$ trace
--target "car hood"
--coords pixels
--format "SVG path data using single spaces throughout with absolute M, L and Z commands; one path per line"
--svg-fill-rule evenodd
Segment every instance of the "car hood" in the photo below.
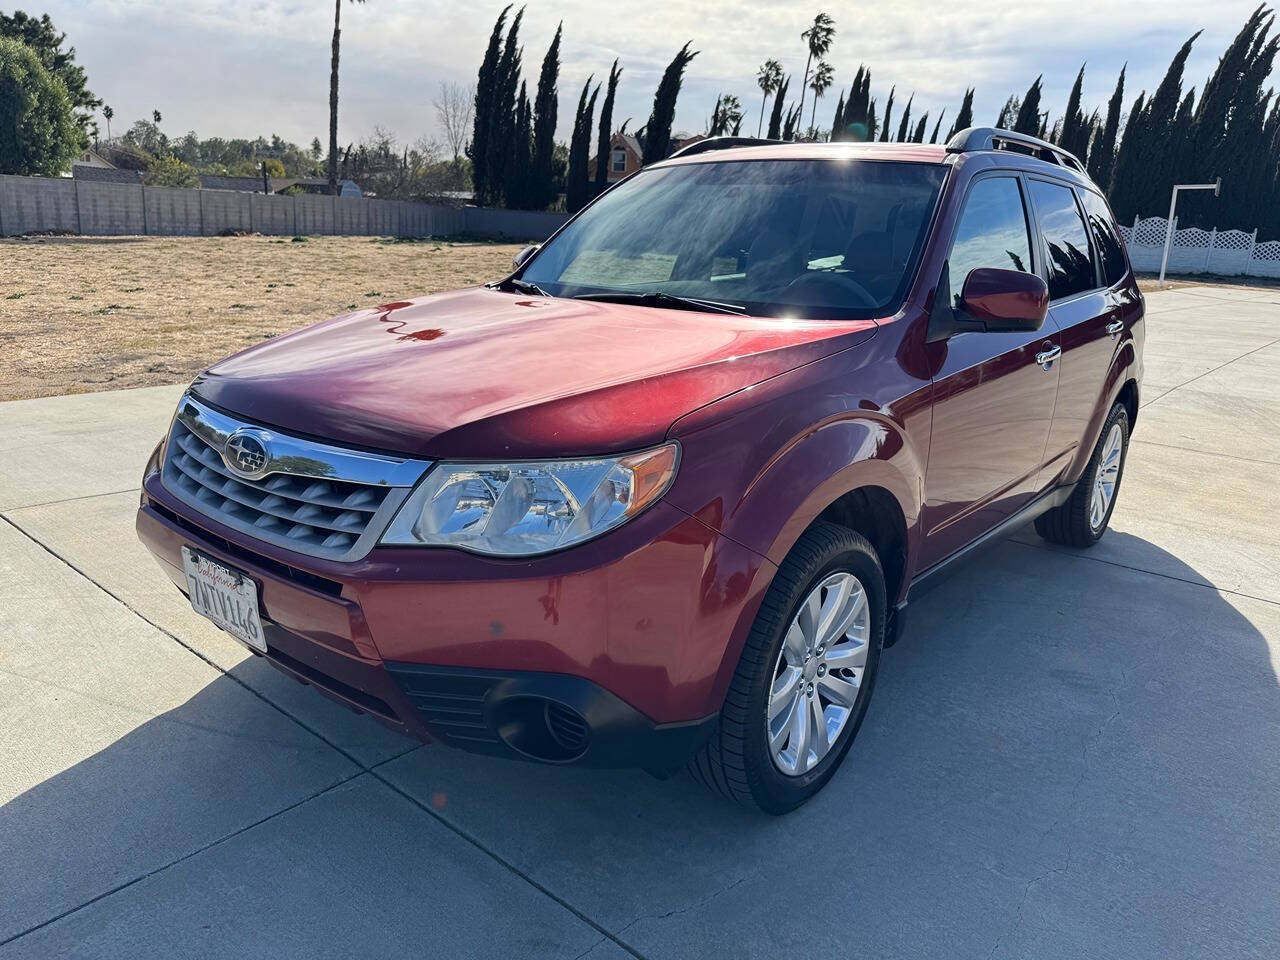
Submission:
M 280 429 L 338 443 L 432 458 L 501 458 L 601 454 L 636 449 L 660 442 L 674 420 L 708 403 L 871 337 L 874 321 L 812 321 L 746 317 L 511 294 L 485 288 L 472 288 L 359 311 L 259 344 L 211 367 L 191 386 L 194 394 L 223 409 Z

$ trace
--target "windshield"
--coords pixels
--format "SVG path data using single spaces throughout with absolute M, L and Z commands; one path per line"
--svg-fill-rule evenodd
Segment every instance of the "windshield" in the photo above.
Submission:
M 831 160 L 729 161 L 680 165 L 644 171 L 605 195 L 537 254 L 520 278 L 555 296 L 664 294 L 741 306 L 749 314 L 855 319 L 895 313 L 906 294 L 946 168 L 931 164 L 837 159 Z

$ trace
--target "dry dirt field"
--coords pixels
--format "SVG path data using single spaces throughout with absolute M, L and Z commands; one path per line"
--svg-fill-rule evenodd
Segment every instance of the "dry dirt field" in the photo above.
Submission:
M 0 400 L 142 386 L 187 381 L 208 364 L 250 344 L 357 307 L 479 283 L 504 275 L 521 244 L 410 242 L 364 237 L 311 237 L 300 243 L 284 238 L 251 236 L 224 238 L 111 238 L 49 237 L 0 240 Z

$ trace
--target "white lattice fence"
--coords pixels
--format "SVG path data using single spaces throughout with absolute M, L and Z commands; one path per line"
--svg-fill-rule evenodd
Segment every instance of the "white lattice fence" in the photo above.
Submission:
M 1257 244 L 1255 231 L 1203 229 L 1194 227 L 1178 229 L 1176 219 L 1167 267 L 1168 273 L 1181 274 L 1251 275 L 1275 277 L 1280 276 L 1280 240 Z M 1136 218 L 1132 226 L 1120 228 L 1135 270 L 1145 272 L 1159 272 L 1168 223 L 1165 217 Z

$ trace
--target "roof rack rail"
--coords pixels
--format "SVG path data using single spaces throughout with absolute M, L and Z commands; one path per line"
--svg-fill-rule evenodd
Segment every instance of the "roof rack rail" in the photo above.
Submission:
M 752 146 L 777 145 L 785 141 L 737 136 L 717 136 L 702 139 L 686 146 L 676 151 L 668 158 L 685 157 L 716 150 Z
M 987 127 L 971 127 L 956 133 L 947 143 L 946 149 L 947 153 L 964 153 L 977 151 L 1008 150 L 1025 153 L 1042 160 L 1073 169 L 1087 176 L 1083 163 L 1072 153 L 1057 145 L 1030 135 L 1003 129 Z

